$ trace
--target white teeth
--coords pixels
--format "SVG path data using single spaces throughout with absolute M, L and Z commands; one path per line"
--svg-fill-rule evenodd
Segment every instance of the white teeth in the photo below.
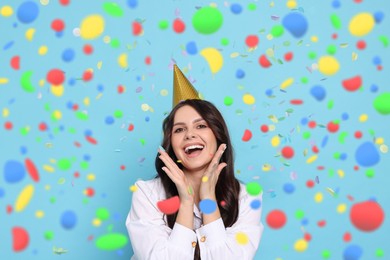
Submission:
M 203 149 L 204 147 L 205 146 L 197 145 L 192 145 L 185 148 L 185 153 L 188 153 L 190 149 L 198 149 L 196 148 L 200 149 Z

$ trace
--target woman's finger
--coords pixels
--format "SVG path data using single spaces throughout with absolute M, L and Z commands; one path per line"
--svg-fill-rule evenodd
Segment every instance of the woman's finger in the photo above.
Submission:
M 218 174 L 225 166 L 223 166 L 220 170 L 219 168 L 221 164 L 223 165 L 223 163 L 220 163 L 219 162 L 223 154 L 226 149 L 226 144 L 221 144 L 218 149 L 216 153 L 215 153 L 213 158 L 210 164 L 207 172 L 206 175 L 211 175 L 217 171 L 219 170 Z

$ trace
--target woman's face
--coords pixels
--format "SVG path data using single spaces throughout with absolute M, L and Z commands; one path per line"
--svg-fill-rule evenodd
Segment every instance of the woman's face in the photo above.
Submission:
M 171 139 L 171 144 L 177 158 L 186 169 L 192 171 L 198 171 L 206 168 L 212 159 L 217 149 L 217 142 L 216 137 L 207 123 L 198 113 L 195 109 L 190 106 L 186 105 L 177 110 L 174 117 Z

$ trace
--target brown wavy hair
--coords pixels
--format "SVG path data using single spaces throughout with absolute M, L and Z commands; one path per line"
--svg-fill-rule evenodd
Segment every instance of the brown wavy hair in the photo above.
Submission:
M 192 99 L 188 99 L 177 104 L 163 122 L 163 140 L 161 145 L 175 162 L 178 161 L 171 144 L 171 138 L 174 121 L 174 117 L 177 110 L 184 106 L 190 106 L 195 109 L 204 120 L 205 120 L 217 139 L 217 147 L 224 142 L 228 146 L 222 156 L 221 161 L 226 162 L 227 166 L 223 168 L 216 185 L 216 197 L 219 210 L 225 227 L 230 227 L 237 221 L 239 210 L 239 204 L 238 202 L 240 190 L 240 185 L 234 174 L 234 153 L 227 126 L 223 117 L 220 112 L 212 103 L 205 100 Z M 158 174 L 156 178 L 160 177 L 164 188 L 167 198 L 179 195 L 175 184 L 161 168 L 165 165 L 159 158 L 157 153 L 155 161 L 155 167 Z M 172 229 L 176 221 L 177 213 L 171 215 L 167 215 L 167 224 Z M 194 259 L 200 259 L 200 251 L 198 242 L 195 251 Z M 184 165 L 177 163 L 178 167 L 182 169 Z M 220 206 L 222 201 L 224 201 L 224 205 Z

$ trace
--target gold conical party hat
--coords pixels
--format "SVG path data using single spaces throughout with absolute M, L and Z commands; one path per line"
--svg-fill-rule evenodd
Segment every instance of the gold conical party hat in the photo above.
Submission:
M 174 69 L 173 90 L 173 107 L 177 105 L 180 101 L 188 99 L 200 99 L 198 92 L 195 89 L 176 64 L 174 64 Z

